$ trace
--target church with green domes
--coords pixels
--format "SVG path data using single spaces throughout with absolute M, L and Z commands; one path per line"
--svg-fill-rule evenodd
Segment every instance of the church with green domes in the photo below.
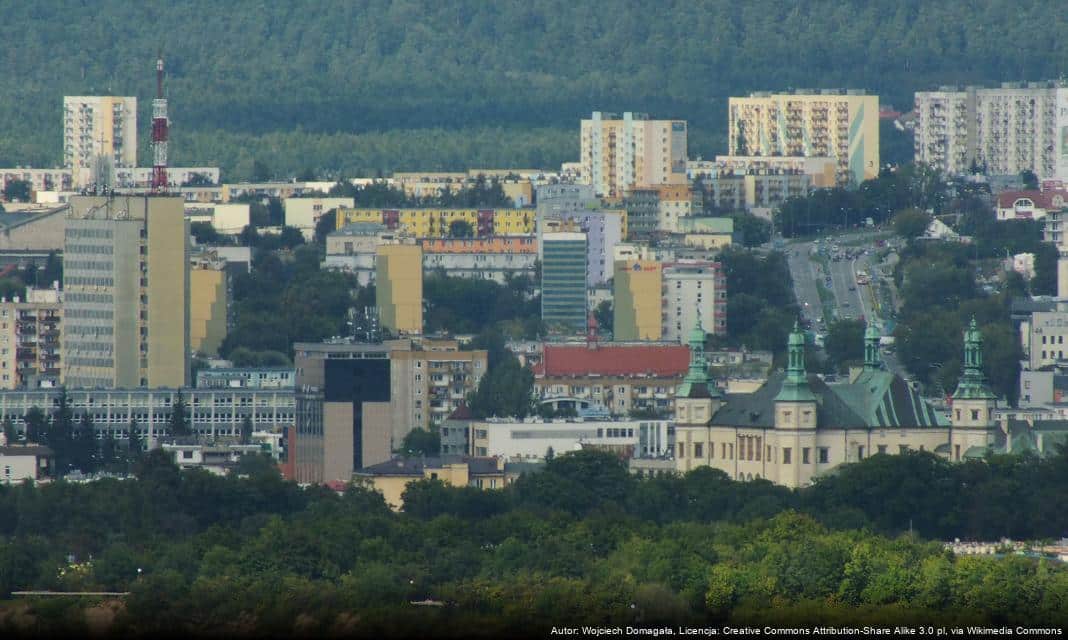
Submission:
M 955 461 L 982 456 L 997 443 L 999 431 L 994 415 L 996 400 L 982 373 L 982 337 L 973 320 L 964 335 L 965 349 L 964 372 L 952 400 L 951 415 L 948 419 L 915 391 L 906 380 L 886 370 L 879 355 L 879 333 L 872 326 L 865 332 L 864 367 L 843 383 L 827 383 L 805 370 L 805 339 L 796 324 L 789 337 L 787 368 L 770 376 L 766 383 L 751 393 L 721 393 L 707 371 L 704 353 L 704 331 L 696 326 L 689 337 L 691 359 L 689 371 L 676 393 L 676 470 L 682 473 L 704 465 L 719 469 L 738 480 L 766 479 L 789 487 L 805 486 L 844 463 L 856 462 L 876 454 L 899 454 L 911 450 L 927 450 Z

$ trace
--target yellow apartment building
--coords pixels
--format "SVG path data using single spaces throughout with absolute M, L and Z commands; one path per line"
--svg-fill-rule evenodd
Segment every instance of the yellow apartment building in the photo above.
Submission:
M 418 245 L 383 245 L 378 248 L 376 263 L 376 304 L 379 309 L 381 326 L 394 333 L 421 334 L 423 321 L 422 296 L 423 285 L 422 256 L 422 248 Z
M 224 260 L 197 260 L 190 268 L 190 346 L 193 351 L 207 355 L 218 355 L 218 350 L 226 336 L 229 299 L 227 277 Z
M 617 341 L 629 341 L 660 340 L 662 332 L 662 271 L 660 262 L 645 260 L 615 261 L 613 285 L 614 303 L 613 338 Z
M 622 198 L 624 191 L 635 185 L 687 184 L 688 180 L 686 172 L 687 152 L 687 122 L 680 120 L 652 120 L 645 114 L 627 112 L 621 115 L 593 111 L 591 118 L 582 120 L 580 128 L 581 174 L 585 184 L 592 184 L 597 194 L 609 199 Z
M 476 237 L 508 235 L 534 235 L 536 228 L 536 212 L 532 209 L 446 209 L 424 208 L 414 209 L 342 208 L 337 211 L 336 224 L 338 230 L 351 223 L 371 223 L 385 225 L 387 229 L 400 232 L 418 239 L 449 237 L 450 225 L 456 221 L 463 221 L 470 225 Z

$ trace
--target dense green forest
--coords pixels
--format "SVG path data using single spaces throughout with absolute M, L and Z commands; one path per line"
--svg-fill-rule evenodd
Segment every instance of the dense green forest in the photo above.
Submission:
M 824 624 L 968 623 L 1044 625 L 1068 623 L 1068 567 L 1055 561 L 1020 557 L 956 557 L 931 539 L 1043 538 L 1062 535 L 1068 526 L 1068 454 L 1039 460 L 1003 456 L 953 465 L 928 453 L 872 457 L 795 492 L 764 481 L 741 483 L 707 467 L 682 476 L 637 479 L 612 455 L 586 451 L 557 456 L 539 473 L 524 475 L 506 490 L 451 488 L 431 479 L 408 486 L 405 513 L 392 513 L 378 495 L 354 486 L 341 495 L 321 487 L 301 488 L 281 480 L 269 459 L 245 458 L 237 473 L 224 479 L 199 470 L 180 472 L 164 453 L 155 450 L 138 463 L 137 479 L 0 488 L 0 636 L 84 634 L 91 628 L 126 635 L 299 635 L 545 637 L 551 624 Z M 26 589 L 131 591 L 121 604 L 83 600 L 7 600 L 8 591 Z M 409 603 L 429 599 L 443 606 L 419 607 Z
M 690 154 L 708 157 L 725 151 L 726 98 L 755 90 L 850 86 L 878 92 L 884 102 L 908 109 L 915 90 L 948 83 L 986 83 L 1059 77 L 1068 65 L 1068 48 L 1062 37 L 1068 18 L 1055 2 L 995 0 L 984 2 L 904 0 L 891 3 L 856 0 L 837 2 L 726 1 L 641 3 L 633 0 L 589 3 L 542 0 L 488 3 L 477 1 L 268 2 L 241 0 L 224 5 L 207 0 L 178 3 L 152 2 L 45 0 L 34 3 L 0 3 L 0 165 L 52 166 L 60 162 L 62 96 L 85 94 L 136 95 L 139 99 L 142 159 L 148 158 L 148 123 L 155 54 L 161 46 L 166 56 L 172 127 L 171 161 L 175 164 L 220 165 L 228 178 L 249 178 L 256 160 L 281 177 L 313 168 L 374 175 L 376 171 L 454 169 L 482 166 L 552 166 L 578 157 L 578 120 L 591 111 L 642 111 L 691 121 Z

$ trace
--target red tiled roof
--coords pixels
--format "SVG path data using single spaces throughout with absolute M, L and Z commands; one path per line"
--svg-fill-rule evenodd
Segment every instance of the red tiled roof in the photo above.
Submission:
M 684 375 L 689 365 L 689 347 L 682 345 L 600 345 L 593 347 L 582 345 L 553 345 L 545 344 L 542 361 L 533 369 L 536 376 L 581 376 L 593 374 L 605 376 L 627 376 L 652 375 L 664 377 Z
M 1028 198 L 1033 202 L 1035 207 L 1043 209 L 1049 209 L 1061 206 L 1068 202 L 1068 193 L 1056 190 L 1043 191 L 1026 190 L 1022 191 L 1005 191 L 998 194 L 998 208 L 1004 209 L 1013 207 L 1015 202 L 1021 198 Z M 1060 200 L 1060 203 L 1054 201 L 1058 196 Z

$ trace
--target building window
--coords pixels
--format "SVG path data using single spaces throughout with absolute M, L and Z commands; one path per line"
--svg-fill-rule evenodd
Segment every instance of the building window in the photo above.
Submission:
M 887 445 L 878 445 L 878 453 L 881 454 L 886 454 L 887 452 Z
M 906 454 L 909 450 L 909 446 L 907 445 L 899 445 L 899 454 L 902 455 Z
M 783 447 L 783 464 L 791 464 L 792 453 L 792 449 L 788 447 Z
M 802 450 L 802 464 L 810 464 L 810 448 L 804 447 Z
M 818 463 L 825 464 L 829 462 L 829 448 L 825 447 L 819 447 L 818 450 Z
M 865 450 L 865 446 L 859 446 L 858 449 L 858 459 L 864 459 Z
M 980 411 L 977 409 L 972 409 L 971 412 L 971 416 L 972 420 L 976 421 L 979 420 L 980 416 Z
M 679 448 L 679 457 L 680 459 L 685 458 L 685 443 L 681 442 L 680 442 L 678 446 Z
M 694 443 L 694 458 L 703 458 L 703 443 Z

